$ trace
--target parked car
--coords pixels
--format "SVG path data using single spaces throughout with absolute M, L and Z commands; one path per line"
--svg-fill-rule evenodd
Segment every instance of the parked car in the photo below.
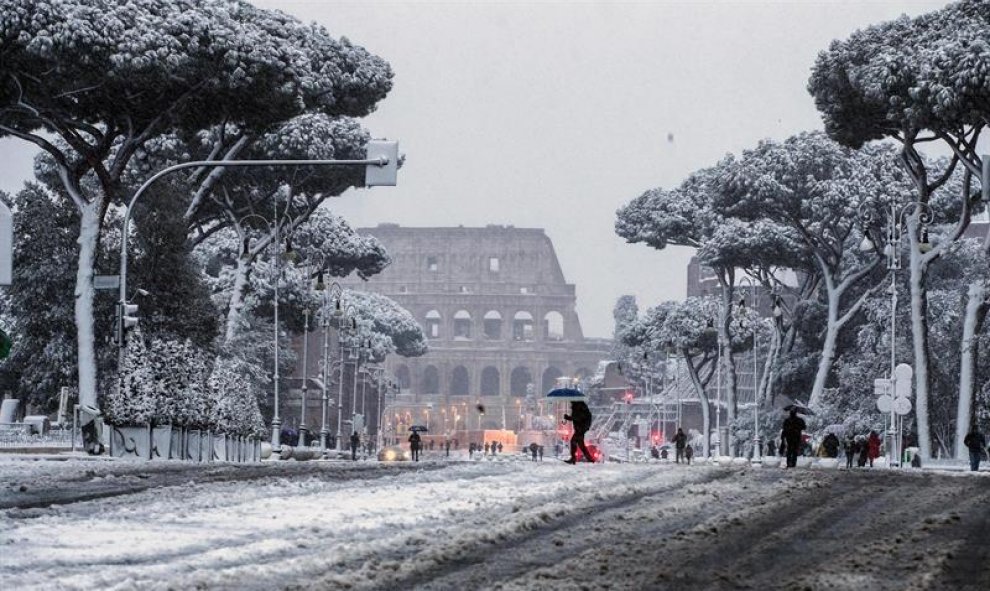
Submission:
M 383 462 L 400 461 L 410 461 L 412 456 L 410 451 L 404 449 L 400 446 L 389 446 L 381 449 L 378 453 L 378 460 Z

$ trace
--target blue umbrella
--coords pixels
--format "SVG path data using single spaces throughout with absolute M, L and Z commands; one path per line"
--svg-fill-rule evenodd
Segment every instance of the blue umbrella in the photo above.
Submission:
M 547 398 L 558 400 L 585 400 L 586 398 L 582 392 L 576 389 L 570 388 L 556 388 L 547 393 Z
M 409 431 L 416 432 L 426 432 L 428 431 L 427 427 L 426 427 L 422 425 L 414 425 L 409 427 Z

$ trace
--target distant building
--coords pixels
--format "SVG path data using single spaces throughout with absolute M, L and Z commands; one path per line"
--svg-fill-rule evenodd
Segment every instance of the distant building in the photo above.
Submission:
M 526 229 L 510 226 L 417 228 L 383 224 L 358 230 L 381 240 L 394 261 L 387 269 L 366 282 L 353 277 L 341 282 L 345 288 L 380 293 L 397 301 L 419 321 L 429 340 L 429 353 L 420 358 L 389 357 L 384 366 L 402 390 L 396 405 L 419 409 L 419 419 L 431 404 L 434 433 L 443 421 L 450 432 L 456 420 L 470 420 L 469 428 L 517 428 L 521 422 L 528 385 L 536 400 L 552 387 L 556 378 L 590 376 L 599 361 L 608 355 L 610 340 L 585 338 L 575 309 L 576 289 L 565 278 L 551 241 L 542 229 Z M 480 403 L 486 406 L 485 416 L 479 416 L 474 408 Z

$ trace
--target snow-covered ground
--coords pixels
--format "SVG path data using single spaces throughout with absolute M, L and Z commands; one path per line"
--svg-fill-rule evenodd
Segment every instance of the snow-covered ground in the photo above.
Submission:
M 0 461 L 0 480 L 8 508 L 0 526 L 0 585 L 10 589 L 361 588 L 505 589 L 615 588 L 706 588 L 722 579 L 677 580 L 670 557 L 704 557 L 693 544 L 709 547 L 734 527 L 752 532 L 726 542 L 742 557 L 780 532 L 760 530 L 759 522 L 783 513 L 800 522 L 801 508 L 815 514 L 809 529 L 832 519 L 821 510 L 870 497 L 865 493 L 901 483 L 956 505 L 990 501 L 990 477 L 860 474 L 616 464 L 570 466 L 550 459 L 544 463 L 496 462 L 379 466 L 373 463 L 294 463 L 204 468 L 203 478 L 187 466 L 164 463 Z M 31 492 L 62 490 L 60 505 L 28 508 Z M 846 481 L 863 493 L 832 499 L 829 487 Z M 104 498 L 70 502 L 73 489 L 103 491 Z M 848 507 L 849 512 L 871 519 L 881 506 Z M 864 579 L 826 579 L 830 587 Z M 936 519 L 955 524 L 949 512 Z M 832 540 L 840 545 L 871 540 Z

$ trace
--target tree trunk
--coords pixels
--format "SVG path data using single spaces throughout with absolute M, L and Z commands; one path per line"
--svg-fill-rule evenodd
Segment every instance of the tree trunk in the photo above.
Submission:
M 709 400 L 705 392 L 705 388 L 698 374 L 698 370 L 685 349 L 680 352 L 686 362 L 689 376 L 696 393 L 698 395 L 702 411 L 703 447 L 702 455 L 706 458 L 710 456 L 710 441 L 711 421 Z
M 236 335 L 241 320 L 244 303 L 244 292 L 247 286 L 248 278 L 251 268 L 250 262 L 244 260 L 243 257 L 238 257 L 237 264 L 232 292 L 229 303 L 226 321 L 225 336 L 224 341 L 225 345 L 229 345 L 233 340 Z
M 79 251 L 75 292 L 75 320 L 77 329 L 79 405 L 98 408 L 97 383 L 97 367 L 96 363 L 93 306 L 94 296 L 93 277 L 100 227 L 100 202 L 94 201 L 81 209 L 81 221 L 78 239 Z
M 833 291 L 829 289 L 828 298 L 828 317 L 825 337 L 816 375 L 808 405 L 813 408 L 820 404 L 826 382 L 831 371 L 834 362 L 837 339 L 840 328 L 838 316 L 838 295 Z
M 914 359 L 914 369 L 916 399 L 915 406 L 918 431 L 919 448 L 922 459 L 931 459 L 931 432 L 929 422 L 929 355 L 927 347 L 927 300 L 924 282 L 925 274 L 917 244 L 915 232 L 909 229 L 911 318 Z
M 956 458 L 962 460 L 968 458 L 968 450 L 963 441 L 968 431 L 971 418 L 975 389 L 975 369 L 978 357 L 978 344 L 977 337 L 987 314 L 986 285 L 981 280 L 970 284 L 967 296 L 967 304 L 963 324 L 963 333 L 961 345 L 961 354 L 959 392 L 956 420 L 955 439 L 954 445 Z

